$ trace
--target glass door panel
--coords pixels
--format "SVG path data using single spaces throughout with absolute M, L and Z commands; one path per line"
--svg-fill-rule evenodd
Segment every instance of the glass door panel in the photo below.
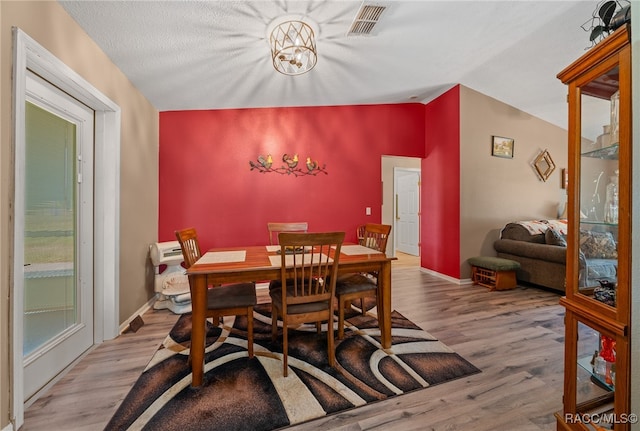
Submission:
M 615 338 L 607 336 L 581 321 L 577 321 L 578 337 L 577 350 L 577 369 L 575 386 L 576 390 L 575 397 L 576 412 L 567 416 L 568 422 L 573 423 L 587 423 L 591 422 L 607 429 L 612 429 L 609 417 L 614 417 L 614 400 L 616 373 L 615 365 L 616 353 L 616 343 Z
M 581 87 L 581 148 L 579 196 L 580 202 L 578 272 L 578 293 L 615 308 L 618 260 L 617 246 L 618 238 L 618 216 L 619 134 L 618 117 L 619 113 L 618 66 L 608 70 Z
M 25 356 L 31 355 L 77 322 L 76 278 L 76 193 L 75 185 L 76 125 L 31 103 L 26 103 L 26 164 L 31 168 L 26 171 L 25 187 L 24 278 L 24 335 L 23 352 Z

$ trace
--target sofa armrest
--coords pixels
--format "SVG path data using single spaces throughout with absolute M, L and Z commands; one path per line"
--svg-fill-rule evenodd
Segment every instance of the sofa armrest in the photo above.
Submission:
M 507 239 L 500 239 L 494 242 L 494 247 L 497 252 L 502 253 L 554 262 L 565 264 L 566 262 L 566 247 L 544 244 L 529 242 Z

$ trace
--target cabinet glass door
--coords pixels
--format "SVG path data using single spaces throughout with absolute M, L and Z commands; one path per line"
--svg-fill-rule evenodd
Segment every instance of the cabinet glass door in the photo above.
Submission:
M 614 404 L 615 394 L 616 368 L 616 339 L 601 332 L 581 321 L 577 321 L 577 363 L 575 387 L 575 410 L 566 413 L 565 420 L 569 423 L 591 423 L 605 429 L 613 429 L 612 422 L 615 422 L 615 408 Z
M 619 171 L 618 159 L 620 144 L 619 121 L 619 67 L 614 65 L 580 88 L 581 108 L 581 132 L 578 193 L 579 201 L 579 240 L 577 281 L 578 293 L 612 307 L 616 307 L 616 296 L 618 257 Z

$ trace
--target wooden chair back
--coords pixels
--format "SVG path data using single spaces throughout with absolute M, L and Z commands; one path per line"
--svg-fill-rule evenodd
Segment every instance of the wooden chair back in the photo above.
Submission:
M 190 268 L 201 256 L 201 253 L 195 228 L 188 228 L 176 231 L 175 230 L 176 237 L 181 247 L 186 268 Z
M 345 232 L 305 233 L 290 233 L 284 232 L 279 234 L 279 240 L 281 248 L 281 281 L 283 285 L 283 300 L 282 309 L 286 315 L 287 305 L 327 301 L 331 306 L 335 292 L 335 287 L 341 247 L 345 236 Z M 287 269 L 291 269 L 293 266 L 293 274 L 287 274 Z
M 359 225 L 356 229 L 358 243 L 361 245 L 364 245 L 364 237 L 365 225 Z
M 240 283 L 211 286 L 207 279 L 207 303 L 206 316 L 212 319 L 213 325 L 218 325 L 222 316 L 238 315 L 247 317 L 247 346 L 248 356 L 252 359 L 254 354 L 253 345 L 253 308 L 257 302 L 255 283 Z M 181 247 L 184 261 L 187 269 L 194 265 L 201 256 L 200 248 L 195 227 L 175 231 L 176 237 Z M 189 283 L 192 295 L 194 287 L 194 275 L 189 275 Z M 191 355 L 188 360 L 191 361 Z
M 278 244 L 278 234 L 282 232 L 303 232 L 303 233 L 308 231 L 308 222 L 268 222 L 267 224 L 269 236 L 269 241 L 271 245 Z
M 361 245 L 374 249 L 381 252 L 386 253 L 387 242 L 392 226 L 390 225 L 377 224 L 367 223 L 365 226 Z

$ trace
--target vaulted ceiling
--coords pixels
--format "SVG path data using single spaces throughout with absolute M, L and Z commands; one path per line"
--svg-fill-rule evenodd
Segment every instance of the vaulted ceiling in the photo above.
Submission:
M 301 1 L 60 1 L 67 11 L 159 111 L 296 106 L 318 106 L 426 102 L 459 83 L 562 127 L 566 127 L 566 88 L 556 77 L 557 73 L 581 55 L 590 46 L 589 35 L 581 26 L 591 19 L 598 1 L 387 1 L 370 3 L 387 7 L 370 36 L 348 36 L 347 32 L 363 2 L 346 0 Z M 285 15 L 299 16 L 315 25 L 318 58 L 316 67 L 302 76 L 284 76 L 272 67 L 267 31 L 269 24 Z

